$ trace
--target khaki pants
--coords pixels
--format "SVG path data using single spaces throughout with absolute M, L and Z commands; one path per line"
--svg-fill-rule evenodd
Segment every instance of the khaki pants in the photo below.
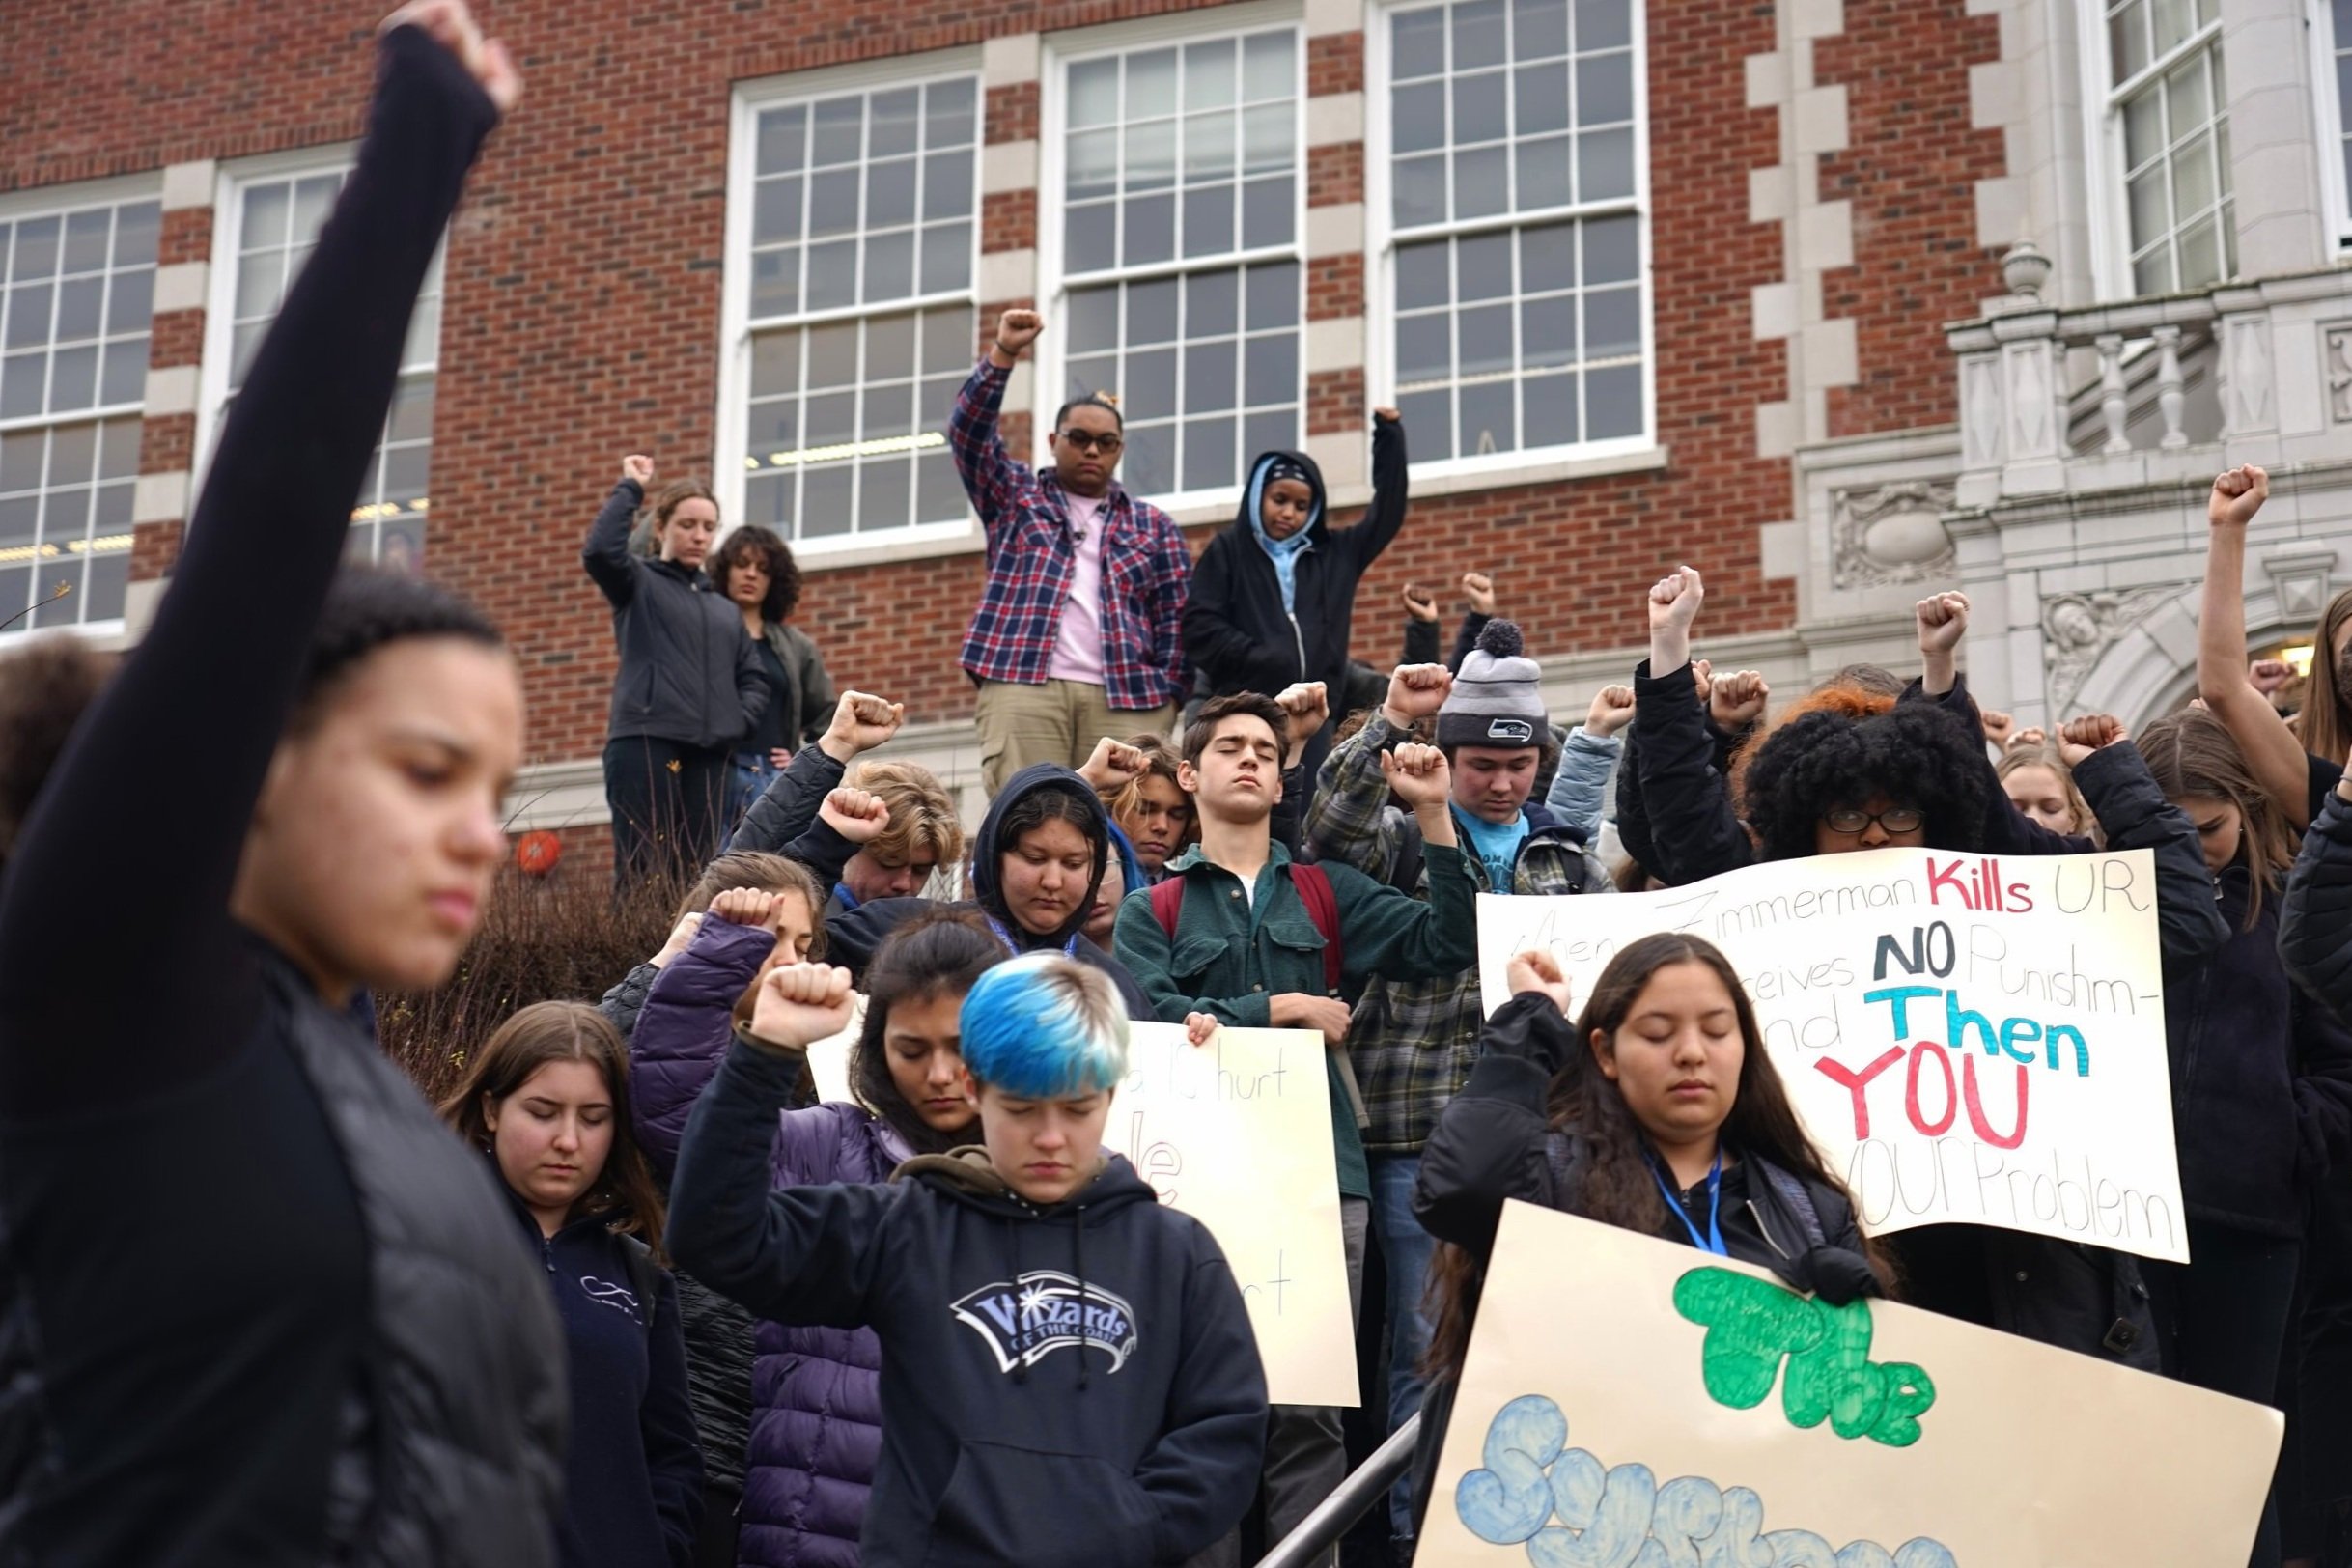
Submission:
M 1040 686 L 986 681 L 979 687 L 976 717 L 980 734 L 984 787 L 992 798 L 1019 770 L 1044 762 L 1076 769 L 1087 759 L 1100 737 L 1123 740 L 1145 731 L 1166 735 L 1174 723 L 1175 705 L 1145 711 L 1112 709 L 1102 686 L 1050 679 Z

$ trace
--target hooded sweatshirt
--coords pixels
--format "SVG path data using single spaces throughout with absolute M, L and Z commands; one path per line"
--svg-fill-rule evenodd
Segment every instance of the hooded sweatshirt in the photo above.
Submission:
M 1402 527 L 1407 509 L 1406 451 L 1402 425 L 1380 419 L 1373 434 L 1373 499 L 1359 523 L 1343 529 L 1331 526 L 1325 484 L 1314 460 L 1297 452 L 1269 452 L 1254 461 L 1234 523 L 1212 540 L 1196 565 L 1182 626 L 1186 653 L 1204 678 L 1210 696 L 1251 690 L 1272 695 L 1297 681 L 1320 681 L 1336 693 L 1346 683 L 1354 601 L 1359 580 Z M 1263 530 L 1262 504 L 1270 471 L 1278 463 L 1297 466 L 1314 492 L 1308 523 L 1288 541 L 1271 541 Z
M 1080 933 L 1092 911 L 1096 891 L 1111 864 L 1111 824 L 1097 793 L 1074 771 L 1058 765 L 1041 764 L 1019 770 L 995 797 L 973 838 L 969 863 L 974 900 L 947 907 L 980 911 L 1014 953 L 1038 950 L 1065 951 L 1075 961 L 1105 971 L 1118 988 L 1132 1019 L 1156 1018 L 1140 986 L 1124 966 Z M 1053 931 L 1042 935 L 1026 931 L 1014 917 L 1004 898 L 1000 868 L 1002 855 L 1012 850 L 1001 826 L 1012 806 L 1030 793 L 1044 790 L 1059 791 L 1081 802 L 1082 830 L 1094 849 L 1094 870 L 1081 895 Z M 918 897 L 873 900 L 826 922 L 828 957 L 861 976 L 882 940 L 906 919 L 942 906 Z
M 738 1042 L 688 1124 L 674 1189 L 670 1240 L 682 1263 L 762 1316 L 785 1324 L 871 1327 L 882 1342 L 882 1452 L 860 1543 L 864 1566 L 1022 1564 L 1024 1568 L 1135 1568 L 1185 1561 L 1234 1527 L 1256 1491 L 1268 1404 L 1264 1378 L 1246 1310 L 1220 1249 L 1198 1220 L 1162 1206 L 1127 1162 L 1114 1155 L 1074 1197 L 1042 1209 L 1014 1194 L 976 1149 L 910 1161 L 888 1185 L 823 1185 L 770 1191 L 775 1119 L 803 1068 L 798 1056 Z
M 567 1454 L 565 1509 L 558 1526 L 559 1557 L 566 1568 L 688 1568 L 701 1517 L 704 1475 L 695 1424 L 687 1399 L 685 1347 L 675 1281 L 666 1271 L 655 1270 L 659 1300 L 641 1302 L 630 1250 L 643 1245 L 610 1230 L 610 1214 L 576 1218 L 549 1238 L 515 1193 L 501 1183 L 544 1270 L 566 1336 L 574 1418 Z

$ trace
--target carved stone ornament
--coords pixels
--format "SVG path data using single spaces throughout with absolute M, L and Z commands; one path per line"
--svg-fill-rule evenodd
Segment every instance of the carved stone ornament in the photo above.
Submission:
M 1940 517 L 1953 502 L 1952 486 L 1909 480 L 1870 490 L 1834 491 L 1832 526 L 1833 581 L 1839 589 L 1913 583 L 1950 575 L 1955 563 L 1954 546 Z
M 2182 584 L 2167 584 L 2124 590 L 2110 590 L 2054 595 L 2043 602 L 2041 620 L 2044 636 L 2045 689 L 2052 714 L 2065 714 L 2091 668 L 2105 652 L 2158 605 L 2181 594 Z
M 2328 395 L 2331 422 L 2337 424 L 2352 424 L 2352 323 L 2335 323 L 2324 327 L 2323 376 Z

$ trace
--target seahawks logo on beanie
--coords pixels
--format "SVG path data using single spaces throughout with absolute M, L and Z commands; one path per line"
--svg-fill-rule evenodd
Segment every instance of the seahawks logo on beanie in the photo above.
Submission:
M 1540 689 L 1541 666 L 1526 655 L 1522 630 L 1512 620 L 1497 619 L 1488 621 L 1455 677 L 1452 687 L 1437 717 L 1437 742 L 1440 746 L 1485 745 L 1503 747 L 1541 746 L 1550 725 Z

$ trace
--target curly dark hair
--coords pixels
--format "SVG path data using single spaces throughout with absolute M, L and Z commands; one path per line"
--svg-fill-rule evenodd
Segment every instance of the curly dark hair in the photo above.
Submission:
M 1816 823 L 1830 809 L 1862 804 L 1875 796 L 1923 811 L 1925 842 L 1933 848 L 1972 852 L 1979 849 L 1990 792 L 1983 747 L 1956 716 L 1929 704 L 1907 703 L 1860 721 L 1834 710 L 1811 712 L 1778 729 L 1757 748 L 1745 773 L 1743 806 L 1762 859 L 1776 861 L 1817 854 Z
M 115 656 L 95 651 L 82 638 L 70 632 L 45 632 L 35 636 L 0 658 L 0 865 L 4 865 L 47 776 L 86 710 L 92 705 L 118 664 Z
M 802 588 L 801 574 L 786 542 L 773 529 L 756 523 L 739 526 L 712 551 L 705 564 L 705 572 L 719 596 L 727 596 L 729 575 L 736 567 L 756 559 L 765 570 L 770 586 L 761 607 L 763 619 L 771 625 L 789 619 L 797 607 Z
M 379 648 L 395 642 L 430 638 L 451 638 L 493 649 L 505 646 L 501 631 L 477 606 L 450 590 L 406 574 L 370 566 L 351 566 L 341 569 L 330 585 L 308 648 L 289 732 L 299 734 L 316 721 L 340 680 Z

